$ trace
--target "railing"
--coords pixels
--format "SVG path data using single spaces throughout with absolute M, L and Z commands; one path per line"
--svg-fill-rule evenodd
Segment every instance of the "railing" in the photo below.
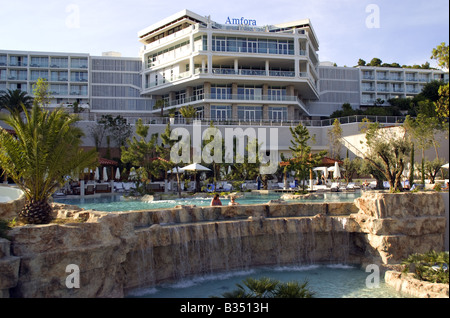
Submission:
M 225 75 L 248 76 L 260 76 L 283 77 L 295 77 L 295 72 L 291 71 L 264 70 L 260 70 L 242 69 L 237 70 L 229 68 L 213 68 L 211 75 Z M 157 81 L 150 82 L 145 85 L 145 88 L 151 88 L 162 85 L 172 83 L 178 80 L 184 79 L 192 76 L 193 75 L 203 74 L 208 74 L 208 69 L 197 68 L 194 70 L 194 74 L 191 72 L 187 72 L 181 73 L 169 79 L 165 78 Z M 300 78 L 306 78 L 310 79 L 311 77 L 308 72 L 299 72 L 298 74 Z M 313 86 L 315 86 L 314 82 L 312 81 Z
M 259 95 L 237 94 L 200 94 L 202 95 L 193 96 L 188 98 L 184 98 L 180 100 L 175 100 L 168 102 L 164 108 L 171 107 L 197 102 L 202 102 L 206 100 L 218 100 L 223 101 L 227 100 L 234 101 L 259 101 L 282 102 L 291 102 L 297 104 L 309 113 L 310 109 L 297 96 L 277 95 Z
M 201 125 L 205 125 L 207 126 L 213 123 L 213 125 L 240 126 L 269 126 L 294 127 L 300 124 L 306 127 L 327 127 L 332 126 L 336 118 L 340 124 L 362 123 L 368 120 L 371 122 L 376 122 L 387 125 L 397 125 L 401 124 L 405 121 L 406 117 L 400 116 L 376 116 L 355 115 L 345 117 L 324 119 L 322 120 L 273 120 L 264 119 L 251 121 L 242 119 L 235 119 L 219 120 L 215 118 L 188 119 L 182 118 L 157 117 L 149 116 L 130 117 L 124 116 L 124 117 L 130 124 L 134 124 L 139 117 L 144 124 L 157 125 L 166 125 L 170 122 L 171 125 L 192 125 L 194 120 L 200 121 Z M 95 115 L 92 112 L 90 115 L 82 113 L 81 116 L 85 121 L 96 121 Z

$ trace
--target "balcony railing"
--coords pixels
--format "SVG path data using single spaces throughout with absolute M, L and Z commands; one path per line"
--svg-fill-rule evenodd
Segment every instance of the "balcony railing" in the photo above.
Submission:
M 247 76 L 261 76 L 284 77 L 288 77 L 295 78 L 295 72 L 291 71 L 261 70 L 239 69 L 239 70 L 223 68 L 212 68 L 212 75 L 224 75 Z M 151 88 L 162 85 L 171 83 L 175 81 L 187 78 L 193 75 L 191 72 L 184 72 L 169 79 L 165 78 L 160 80 L 147 83 L 145 88 Z M 194 71 L 194 75 L 203 74 L 207 74 L 209 70 L 205 69 L 197 68 Z M 305 78 L 310 78 L 310 74 L 307 72 L 300 72 L 298 77 Z
M 376 122 L 389 125 L 397 125 L 401 124 L 405 121 L 406 117 L 400 116 L 376 116 L 354 115 L 349 117 L 332 118 L 320 120 L 276 120 L 264 119 L 256 120 L 234 119 L 227 119 L 221 120 L 214 118 L 185 119 L 181 117 L 179 118 L 159 117 L 147 116 L 139 116 L 144 124 L 161 125 L 166 125 L 170 122 L 173 125 L 192 125 L 194 120 L 198 120 L 203 126 L 209 126 L 211 122 L 215 125 L 246 126 L 246 125 L 263 126 L 275 126 L 294 127 L 300 124 L 306 127 L 328 127 L 332 126 L 336 118 L 341 124 L 359 123 L 368 120 L 371 122 Z M 124 117 L 128 122 L 132 123 L 138 118 L 134 117 Z M 85 120 L 95 121 L 96 117 Z

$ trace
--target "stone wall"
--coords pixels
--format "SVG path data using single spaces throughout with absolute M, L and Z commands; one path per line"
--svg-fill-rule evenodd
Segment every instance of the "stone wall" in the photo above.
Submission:
M 443 244 L 443 230 L 445 223 L 442 199 L 439 194 L 415 194 L 411 197 L 403 197 L 403 194 L 366 193 L 355 203 L 280 203 L 246 206 L 201 207 L 187 206 L 170 209 L 113 213 L 58 209 L 59 217 L 70 218 L 75 222 L 67 224 L 31 225 L 13 228 L 8 234 L 8 239 L 0 240 L 0 296 L 8 297 L 122 297 L 127 290 L 198 274 L 263 265 L 327 263 L 395 263 L 409 251 L 419 252 L 431 246 L 438 251 Z M 76 264 L 80 270 L 80 288 L 67 288 L 66 280 L 70 272 L 66 272 L 66 266 Z
M 414 278 L 412 273 L 404 274 L 400 272 L 394 271 L 387 271 L 385 274 L 385 279 L 386 283 L 396 289 L 397 291 L 417 297 L 422 298 L 449 298 L 449 284 L 441 284 L 428 282 L 419 280 Z
M 350 216 L 360 225 L 360 231 L 367 234 L 365 235 L 368 257 L 373 262 L 379 262 L 385 264 L 394 264 L 398 263 L 412 253 L 424 253 L 433 249 L 437 251 L 444 251 L 444 246 L 446 222 L 444 200 L 439 192 L 429 192 L 413 193 L 407 192 L 394 194 L 382 192 L 370 191 L 354 201 L 360 212 Z

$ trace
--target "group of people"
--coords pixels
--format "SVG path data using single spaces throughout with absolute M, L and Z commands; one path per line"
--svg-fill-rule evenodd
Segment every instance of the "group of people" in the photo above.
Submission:
M 219 197 L 219 194 L 216 193 L 211 201 L 211 206 L 222 206 L 222 203 Z M 239 203 L 235 201 L 235 197 L 233 196 L 232 196 L 228 205 L 231 206 L 235 205 L 239 205 Z

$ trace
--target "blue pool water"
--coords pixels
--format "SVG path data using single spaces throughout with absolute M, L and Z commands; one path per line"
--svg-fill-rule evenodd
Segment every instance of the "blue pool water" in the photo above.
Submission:
M 211 201 L 211 197 L 189 198 L 144 202 L 127 198 L 121 195 L 106 195 L 108 196 L 78 198 L 74 199 L 59 198 L 55 198 L 54 202 L 75 205 L 88 210 L 93 209 L 99 211 L 113 212 L 114 211 L 129 211 L 168 208 L 172 208 L 178 205 L 186 205 L 209 206 Z M 358 192 L 324 193 L 323 198 L 317 199 L 302 199 L 301 202 L 350 202 L 361 195 L 359 191 Z M 246 193 L 245 197 L 239 198 L 236 201 L 241 204 L 262 204 L 266 203 L 270 200 L 279 199 L 281 194 L 277 193 L 263 194 Z M 222 205 L 228 205 L 229 200 L 221 198 Z M 297 199 L 295 202 L 300 202 Z
M 398 292 L 393 288 L 385 284 L 382 276 L 376 281 L 373 275 L 373 271 L 368 271 L 348 265 L 335 264 L 333 265 L 316 265 L 294 266 L 268 267 L 199 276 L 168 284 L 164 284 L 154 287 L 137 289 L 128 293 L 127 297 L 158 298 L 207 298 L 212 296 L 221 297 L 223 293 L 233 291 L 237 283 L 241 284 L 244 279 L 248 277 L 256 278 L 269 277 L 283 282 L 294 281 L 303 282 L 308 280 L 308 289 L 313 292 L 315 298 L 396 298 L 409 297 Z

